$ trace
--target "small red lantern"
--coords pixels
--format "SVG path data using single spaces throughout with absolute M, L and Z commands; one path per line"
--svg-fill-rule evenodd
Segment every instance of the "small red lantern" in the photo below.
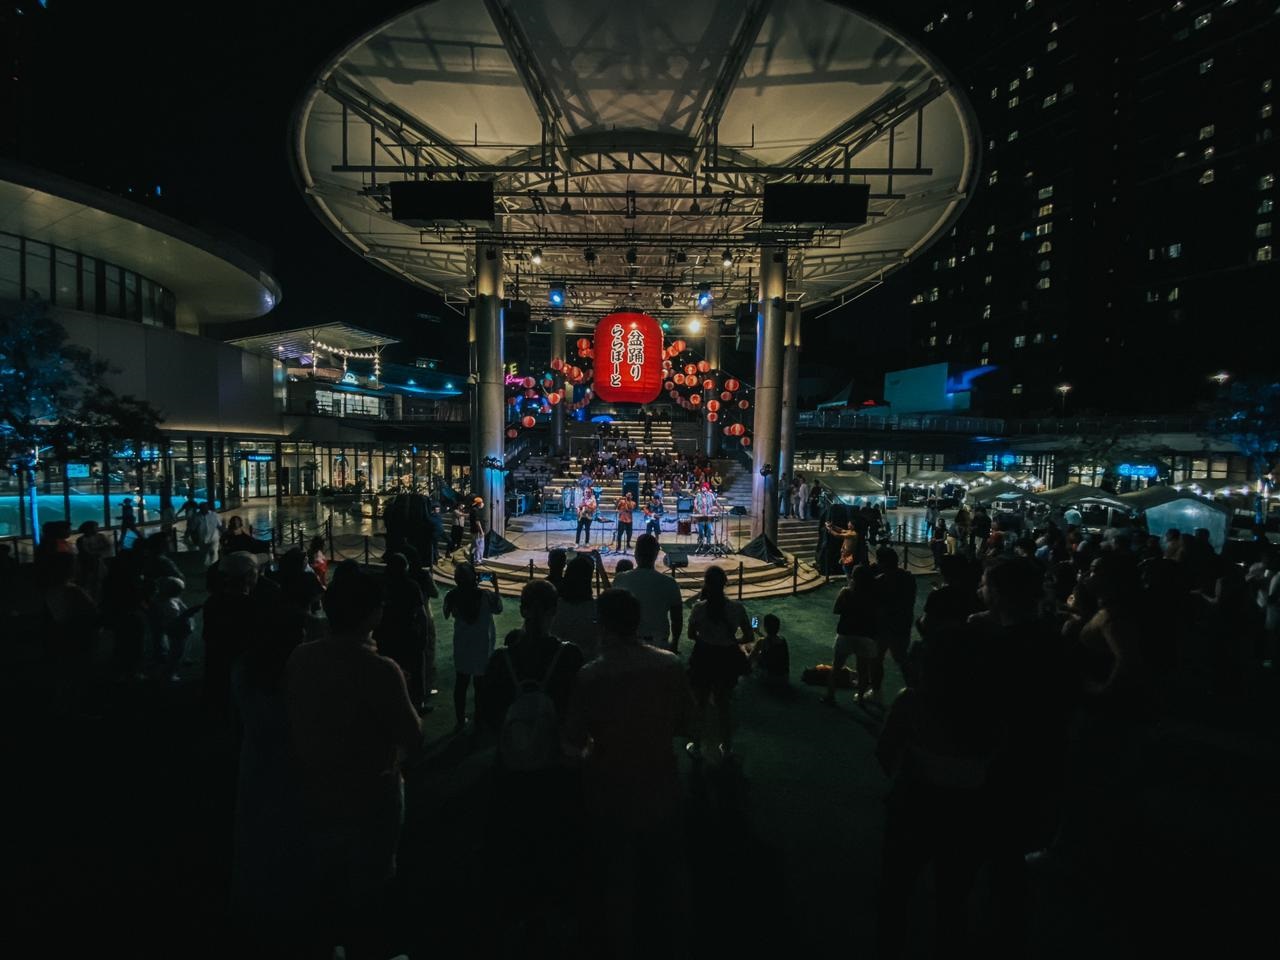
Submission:
M 530 388 L 534 387 L 536 382 L 534 378 L 530 376 L 526 376 L 523 381 L 524 388 Z
M 677 353 L 680 353 L 685 351 L 687 347 L 686 341 L 682 340 L 676 340 L 673 345 Z
M 506 431 L 506 435 L 508 439 L 516 439 L 519 434 L 518 430 L 514 428 L 510 428 Z
M 709 372 L 710 368 L 709 362 L 705 360 L 697 362 L 697 368 L 698 372 L 705 373 Z
M 732 429 L 732 425 L 728 425 L 723 428 L 723 434 L 726 436 L 732 436 L 733 434 Z
M 557 392 L 548 393 L 547 399 L 551 405 L 558 405 L 561 400 L 561 395 Z
M 738 401 L 738 407 L 743 410 L 747 410 L 749 407 L 749 403 L 746 399 L 742 399 Z
M 528 415 L 521 420 L 522 425 L 526 428 L 531 428 L 535 426 L 536 420 L 534 416 Z
M 696 374 L 697 370 L 696 365 L 692 363 L 684 365 L 684 370 L 685 374 L 691 376 Z
M 725 382 L 726 389 L 731 392 L 737 391 L 741 385 L 740 381 L 734 378 L 728 378 Z
M 589 338 L 583 337 L 577 340 L 577 348 L 580 353 L 589 350 L 591 347 L 591 342 Z
M 700 394 L 694 393 L 689 398 L 691 403 L 696 406 L 701 404 L 702 398 Z
M 714 413 L 720 409 L 720 401 L 714 399 L 707 401 L 706 409 Z
M 515 396 L 507 398 L 507 402 L 508 406 L 515 406 L 518 398 L 514 397 Z
M 674 386 L 674 382 L 670 380 L 664 382 L 663 387 L 664 390 L 669 393 L 673 390 Z
M 707 413 L 707 421 L 715 423 L 718 419 L 718 414 L 713 411 Z
M 558 371 L 564 367 L 564 362 L 560 357 L 556 357 L 551 360 L 550 365 L 553 371 Z
M 751 447 L 751 438 L 744 436 L 741 441 L 742 447 Z
M 714 380 L 709 378 L 703 381 L 703 389 L 709 393 L 714 391 L 715 387 Z
M 730 391 L 726 390 L 719 395 L 722 401 L 728 402 L 732 400 L 733 395 Z

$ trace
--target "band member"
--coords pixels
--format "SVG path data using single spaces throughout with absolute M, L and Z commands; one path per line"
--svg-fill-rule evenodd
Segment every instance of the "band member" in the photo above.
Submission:
M 590 544 L 590 529 L 597 507 L 597 501 L 593 490 L 588 486 L 582 495 L 578 509 L 578 523 L 575 535 L 575 545 L 582 542 L 584 531 L 586 543 Z
M 654 537 L 655 541 L 660 540 L 661 530 L 661 519 L 664 513 L 664 506 L 662 498 L 659 493 L 655 491 L 644 509 L 646 532 Z
M 714 513 L 717 499 L 709 483 L 704 482 L 694 497 L 693 504 L 693 512 L 695 516 L 700 517 L 698 521 L 698 547 L 709 546 L 713 543 L 712 522 L 709 518 Z
M 623 495 L 616 503 L 617 517 L 616 548 L 621 552 L 624 533 L 626 538 L 626 550 L 630 552 L 633 529 L 633 512 L 636 507 L 636 503 L 629 491 L 625 491 Z

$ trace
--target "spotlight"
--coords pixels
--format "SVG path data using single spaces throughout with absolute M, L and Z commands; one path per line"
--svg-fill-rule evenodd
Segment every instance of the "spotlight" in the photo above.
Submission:
M 696 197 L 693 200 L 689 209 L 689 213 L 694 214 L 699 214 L 701 211 L 700 205 Z
M 674 287 L 670 284 L 663 284 L 660 295 L 660 302 L 663 308 L 671 308 L 674 304 Z
M 566 290 L 563 282 L 552 283 L 549 289 L 549 303 L 552 308 L 563 308 L 566 300 Z
M 637 249 L 633 246 L 628 248 L 627 248 L 625 256 L 627 264 L 635 265 L 637 261 Z
M 696 334 L 702 331 L 702 323 L 699 319 L 695 318 L 690 321 L 689 326 L 690 332 Z
M 699 285 L 696 296 L 697 307 L 702 310 L 708 309 L 711 305 L 713 300 L 710 285 L 706 283 Z
M 676 257 L 675 255 L 676 262 L 682 264 L 687 262 L 687 255 L 685 250 L 681 249 L 676 252 Z
M 722 265 L 726 268 L 731 268 L 734 262 L 732 253 L 729 248 L 725 248 L 722 254 Z
M 531 262 L 535 265 L 540 265 L 542 261 L 542 252 L 540 247 L 534 247 L 531 252 Z
M 572 208 L 568 198 L 567 197 L 561 202 L 560 211 L 563 214 L 568 214 L 572 213 Z
M 596 260 L 596 255 L 594 249 L 590 247 L 585 247 L 583 255 L 584 261 L 588 264 L 594 264 Z

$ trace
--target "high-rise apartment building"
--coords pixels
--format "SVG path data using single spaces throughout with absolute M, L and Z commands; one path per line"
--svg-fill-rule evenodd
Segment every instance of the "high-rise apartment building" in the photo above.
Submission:
M 911 266 L 912 363 L 948 362 L 955 373 L 987 366 L 990 371 L 974 379 L 973 407 L 992 414 L 1021 415 L 1065 411 L 1170 411 L 1188 407 L 1209 394 L 1210 375 L 1224 369 L 1237 376 L 1274 371 L 1280 332 L 1275 301 L 1280 285 L 1270 243 L 1275 174 L 1280 173 L 1272 114 L 1272 86 L 1280 40 L 1280 7 L 1261 0 L 1204 0 L 1198 3 L 1145 0 L 1000 0 L 984 4 L 928 3 L 886 17 L 919 34 L 966 88 L 980 118 L 984 155 L 979 187 L 954 230 Z

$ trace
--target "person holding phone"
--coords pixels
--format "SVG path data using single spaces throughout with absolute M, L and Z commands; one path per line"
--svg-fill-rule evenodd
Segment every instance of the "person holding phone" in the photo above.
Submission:
M 484 575 L 492 585 L 492 592 L 482 590 L 474 565 L 464 561 L 455 568 L 455 588 L 447 593 L 443 602 L 443 614 L 446 619 L 454 619 L 453 650 L 456 677 L 454 687 L 455 732 L 460 732 L 466 727 L 466 702 L 468 686 L 474 686 L 478 698 L 490 656 L 495 648 L 496 632 L 493 618 L 503 610 L 496 572 L 487 570 Z

